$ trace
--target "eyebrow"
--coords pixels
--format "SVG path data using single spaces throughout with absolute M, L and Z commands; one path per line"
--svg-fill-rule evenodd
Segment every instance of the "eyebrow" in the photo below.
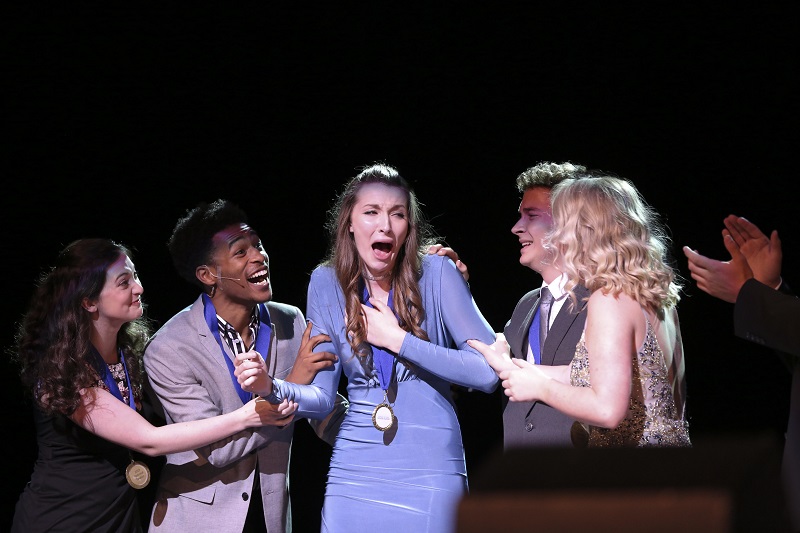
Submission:
M 122 278 L 132 275 L 132 271 L 131 271 L 126 268 L 126 270 L 125 270 L 119 274 L 114 278 L 115 281 L 119 281 Z
M 238 232 L 230 238 L 228 240 L 228 245 L 229 249 L 231 248 L 238 242 L 245 239 L 255 237 L 260 240 L 260 239 L 254 229 L 248 228 L 247 232 L 243 231 Z
M 366 203 L 368 204 L 363 204 L 362 208 L 381 208 L 381 204 L 373 203 Z M 402 208 L 403 209 L 407 209 L 407 205 L 405 204 L 394 204 L 388 208 L 389 210 L 394 209 Z

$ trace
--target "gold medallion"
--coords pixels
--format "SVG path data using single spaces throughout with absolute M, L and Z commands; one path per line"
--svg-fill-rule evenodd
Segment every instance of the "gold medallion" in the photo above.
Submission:
M 374 410 L 372 416 L 373 426 L 380 431 L 385 431 L 391 428 L 394 424 L 395 419 L 393 411 L 387 403 L 380 403 Z
M 139 461 L 133 461 L 127 466 L 125 474 L 128 482 L 134 489 L 141 489 L 145 487 L 149 484 L 151 475 L 147 465 Z

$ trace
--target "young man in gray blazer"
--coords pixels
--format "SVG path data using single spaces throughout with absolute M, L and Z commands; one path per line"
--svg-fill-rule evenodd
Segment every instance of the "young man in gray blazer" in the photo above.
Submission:
M 511 356 L 535 362 L 530 340 L 530 330 L 539 305 L 542 289 L 547 287 L 554 299 L 549 314 L 549 329 L 539 356 L 539 365 L 570 365 L 587 317 L 581 301 L 589 292 L 581 286 L 575 288 L 579 306 L 572 310 L 563 289 L 564 276 L 552 263 L 552 255 L 543 245 L 543 240 L 553 227 L 550 193 L 554 185 L 567 178 L 577 178 L 586 173 L 586 167 L 565 163 L 542 162 L 518 175 L 516 183 L 522 198 L 519 207 L 520 218 L 510 231 L 518 237 L 520 245 L 520 263 L 542 276 L 542 286 L 527 293 L 520 299 L 504 329 L 504 335 L 511 348 Z M 503 414 L 504 446 L 505 450 L 521 447 L 573 447 L 573 436 L 577 439 L 576 445 L 580 445 L 583 432 L 578 424 L 572 437 L 574 420 L 541 402 L 510 402 L 503 396 L 504 410 Z
M 333 364 L 333 354 L 311 352 L 326 336 L 310 337 L 304 316 L 298 307 L 273 302 L 268 257 L 256 232 L 248 226 L 246 216 L 238 207 L 222 199 L 209 204 L 200 204 L 177 223 L 168 244 L 175 267 L 183 278 L 199 287 L 203 292 L 193 304 L 178 313 L 158 330 L 144 352 L 144 363 L 150 384 L 163 408 L 167 424 L 210 417 L 236 409 L 251 396 L 242 391 L 234 374 L 235 355 L 255 349 L 266 361 L 271 375 L 300 383 L 309 383 L 317 371 Z M 168 455 L 162 471 L 149 531 L 206 531 L 238 533 L 245 531 L 286 532 L 292 530 L 288 488 L 289 459 L 294 417 L 275 410 L 273 425 L 242 432 L 195 451 Z M 346 405 L 342 405 L 315 429 L 321 438 L 332 443 Z M 275 408 L 265 401 L 265 408 Z
M 687 246 L 683 247 L 691 274 L 700 289 L 717 298 L 734 304 L 734 332 L 736 336 L 775 350 L 786 363 L 792 373 L 789 416 L 783 454 L 782 471 L 787 507 L 790 513 L 793 531 L 800 531 L 800 326 L 800 300 L 792 292 L 781 276 L 782 250 L 780 240 L 776 230 L 768 237 L 754 224 L 744 218 L 731 215 L 724 220 L 723 240 L 732 260 L 724 262 L 705 257 Z

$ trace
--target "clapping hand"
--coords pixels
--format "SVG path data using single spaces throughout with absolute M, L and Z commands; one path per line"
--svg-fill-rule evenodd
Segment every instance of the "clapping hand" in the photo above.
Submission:
M 726 228 L 723 232 L 723 237 L 726 241 L 733 240 L 746 260 L 755 278 L 760 282 L 773 288 L 777 288 L 781 282 L 781 274 L 782 252 L 781 243 L 777 231 L 773 230 L 769 238 L 754 224 L 745 218 L 730 215 L 723 221 Z

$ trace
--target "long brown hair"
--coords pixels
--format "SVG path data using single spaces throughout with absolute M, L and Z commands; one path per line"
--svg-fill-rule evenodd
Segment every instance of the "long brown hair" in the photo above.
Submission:
M 420 338 L 427 340 L 427 335 L 420 325 L 425 316 L 418 282 L 422 273 L 421 269 L 422 259 L 427 249 L 434 241 L 432 229 L 422 213 L 418 200 L 410 185 L 393 167 L 383 164 L 376 164 L 365 168 L 347 182 L 329 213 L 327 227 L 330 237 L 329 254 L 324 263 L 333 267 L 346 300 L 347 331 L 352 333 L 348 338 L 354 354 L 364 355 L 363 347 L 366 340 L 366 322 L 360 311 L 364 281 L 362 277 L 365 267 L 358 253 L 353 236 L 349 231 L 351 215 L 361 188 L 364 184 L 377 183 L 401 189 L 406 194 L 408 217 L 408 234 L 400 250 L 391 274 L 394 288 L 393 303 L 400 327 Z

